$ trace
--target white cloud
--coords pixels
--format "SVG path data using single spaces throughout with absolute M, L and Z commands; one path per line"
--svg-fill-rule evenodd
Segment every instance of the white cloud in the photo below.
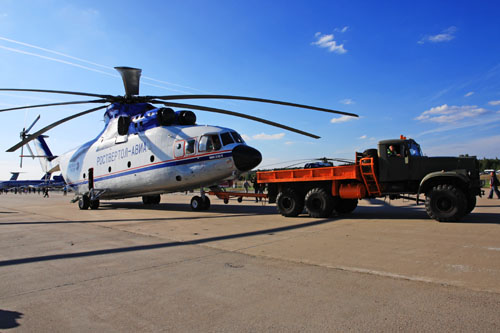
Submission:
M 353 117 L 345 115 L 338 118 L 332 118 L 330 122 L 333 123 L 341 123 L 349 121 L 355 119 L 359 119 L 354 117 Z
M 264 133 L 260 133 L 253 136 L 252 135 L 252 139 L 257 140 L 278 140 L 282 139 L 285 135 L 285 133 L 269 134 Z
M 358 138 L 363 140 L 367 138 L 367 135 L 361 135 L 363 136 L 360 137 Z
M 425 111 L 419 116 L 414 119 L 424 121 L 439 123 L 452 123 L 467 118 L 474 118 L 478 116 L 487 112 L 486 109 L 475 106 L 448 106 L 447 104 L 443 104 L 443 105 L 435 107 Z
M 469 97 L 471 96 L 476 92 L 473 91 L 471 91 L 467 93 L 463 96 L 465 97 Z
M 352 99 L 348 98 L 346 99 L 344 99 L 339 102 L 346 105 L 356 104 L 355 103 Z
M 285 144 L 287 145 L 291 145 L 295 143 L 292 141 L 286 141 Z
M 450 41 L 454 39 L 456 35 L 454 35 L 457 30 L 458 29 L 454 26 L 450 26 L 449 28 L 445 29 L 440 33 L 435 35 L 429 35 L 425 36 L 417 42 L 419 43 L 417 44 L 423 44 L 426 42 L 437 43 Z
M 491 106 L 495 106 L 500 105 L 500 100 L 495 100 L 497 101 L 491 101 L 487 104 L 493 105 Z
M 338 45 L 336 41 L 334 39 L 334 35 L 332 34 L 321 34 L 321 32 L 317 32 L 315 35 L 316 41 L 312 43 L 312 45 L 316 45 L 319 47 L 323 48 L 327 48 L 329 52 L 334 52 L 338 54 L 343 54 L 347 52 L 347 50 L 345 49 L 343 44 Z
M 241 134 L 241 138 L 242 137 L 244 141 L 251 141 L 251 137 L 245 134 Z
M 349 26 L 345 26 L 341 28 L 335 28 L 334 31 L 342 33 L 345 33 L 347 30 L 348 32 Z

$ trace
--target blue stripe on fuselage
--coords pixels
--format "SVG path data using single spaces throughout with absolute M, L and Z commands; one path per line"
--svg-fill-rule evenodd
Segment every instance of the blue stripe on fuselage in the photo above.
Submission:
M 104 176 L 99 176 L 94 179 L 94 183 L 104 180 L 106 180 L 124 176 L 153 170 L 167 167 L 187 164 L 196 163 L 203 162 L 201 161 L 220 159 L 230 157 L 232 156 L 232 151 L 228 151 L 202 156 L 194 156 L 193 158 L 189 158 L 180 160 L 171 160 L 150 165 L 135 168 L 135 169 L 125 171 L 121 171 L 117 173 Z M 72 187 L 83 185 L 88 183 L 88 181 L 83 181 L 81 182 L 69 184 Z

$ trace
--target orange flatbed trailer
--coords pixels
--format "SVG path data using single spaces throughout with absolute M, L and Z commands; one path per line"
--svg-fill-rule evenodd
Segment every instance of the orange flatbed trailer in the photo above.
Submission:
M 257 182 L 268 186 L 268 196 L 270 204 L 276 202 L 280 213 L 285 216 L 296 216 L 302 212 L 304 205 L 312 217 L 324 217 L 329 215 L 334 208 L 338 211 L 350 212 L 356 208 L 358 199 L 370 197 L 376 197 L 381 195 L 380 185 L 375 170 L 374 157 L 365 157 L 357 154 L 355 163 L 347 165 L 315 168 L 288 169 L 257 172 Z

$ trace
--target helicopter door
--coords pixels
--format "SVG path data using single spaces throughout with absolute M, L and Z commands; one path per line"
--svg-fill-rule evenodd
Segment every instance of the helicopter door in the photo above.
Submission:
M 93 168 L 89 168 L 88 171 L 88 180 L 89 190 L 92 190 L 94 187 L 94 170 Z
M 180 158 L 184 156 L 185 154 L 185 141 L 183 140 L 179 140 L 174 143 L 174 157 L 176 158 Z

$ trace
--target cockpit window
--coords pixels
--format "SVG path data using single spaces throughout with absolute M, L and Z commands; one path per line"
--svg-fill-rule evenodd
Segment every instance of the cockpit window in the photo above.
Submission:
M 233 131 L 234 132 L 231 132 L 232 137 L 234 138 L 235 142 L 240 143 L 244 143 L 244 140 L 242 138 L 237 132 Z
M 409 147 L 410 155 L 413 156 L 423 156 L 420 146 L 416 143 L 415 142 L 411 142 L 409 143 Z
M 234 141 L 229 132 L 224 132 L 226 133 L 221 133 L 222 144 L 225 146 L 230 144 L 234 143 Z
M 222 145 L 219 137 L 218 134 L 212 134 L 210 135 L 205 135 L 201 137 L 199 145 L 199 151 L 208 151 L 206 152 L 212 151 L 216 151 L 221 149 Z

